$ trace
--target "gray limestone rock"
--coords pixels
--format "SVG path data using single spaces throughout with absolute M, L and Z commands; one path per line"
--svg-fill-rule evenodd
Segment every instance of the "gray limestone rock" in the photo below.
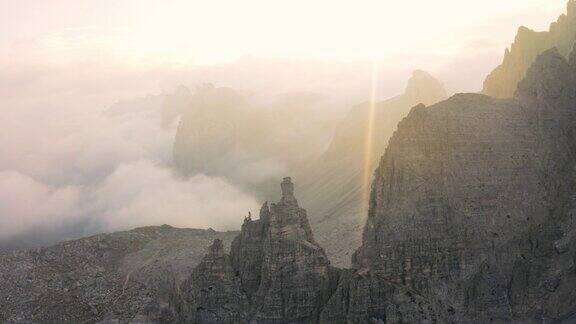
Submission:
M 315 241 L 304 209 L 300 208 L 294 194 L 294 187 L 289 177 L 281 183 L 282 197 L 280 201 L 269 206 L 265 202 L 260 213 L 260 219 L 254 220 L 246 218 L 241 232 L 232 244 L 230 259 L 219 256 L 218 266 L 203 266 L 204 261 L 194 271 L 190 282 L 195 283 L 206 282 L 211 286 L 214 277 L 220 278 L 224 283 L 233 282 L 241 282 L 241 289 L 225 289 L 216 287 L 213 293 L 219 297 L 210 300 L 215 302 L 208 306 L 195 298 L 184 298 L 186 305 L 182 308 L 195 309 L 201 308 L 208 310 L 219 319 L 223 319 L 230 314 L 230 310 L 241 309 L 249 313 L 249 320 L 256 323 L 313 323 L 318 321 L 321 308 L 331 296 L 336 288 L 339 272 L 331 267 L 324 251 Z M 245 293 L 249 302 L 249 306 L 240 303 L 245 299 L 229 299 L 241 293 Z M 211 251 L 205 259 L 214 264 L 214 256 Z M 197 318 L 196 322 L 201 323 L 206 321 Z M 201 278 L 210 278 L 206 280 L 197 280 Z M 233 294 L 227 296 L 224 291 Z
M 230 262 L 229 257 L 224 251 L 223 242 L 217 238 L 208 249 L 208 252 L 189 278 L 183 282 L 175 296 L 178 321 L 192 323 L 248 323 L 248 300 L 246 294 L 242 291 L 240 278 L 236 276 Z
M 216 237 L 229 244 L 237 232 L 220 233 L 212 230 L 178 229 L 166 225 L 157 227 L 146 227 L 124 232 L 96 235 L 91 237 L 60 243 L 50 247 L 0 254 L 0 323 L 42 323 L 121 322 L 156 322 L 173 319 L 173 313 L 169 305 L 174 285 L 186 279 L 192 270 L 201 260 L 207 247 Z
M 561 321 L 570 318 L 576 307 L 576 299 L 568 291 L 574 290 L 574 255 L 572 233 L 575 186 L 576 134 L 575 68 L 555 49 L 542 53 L 520 83 L 514 99 L 496 99 L 481 95 L 469 94 L 457 95 L 444 102 L 428 107 L 421 105 L 413 109 L 394 134 L 375 174 L 370 201 L 370 209 L 361 247 L 354 256 L 355 277 L 368 272 L 388 284 L 398 284 L 414 291 L 428 301 L 435 311 L 432 315 L 437 322 L 526 322 Z M 390 314 L 372 307 L 395 297 L 383 292 L 366 307 L 350 307 L 346 317 L 354 323 L 357 316 L 385 318 Z M 571 237 L 561 244 L 562 255 L 558 253 L 558 242 L 564 237 Z M 328 313 L 333 309 L 334 298 L 323 312 Z M 373 296 L 373 285 L 363 293 Z M 357 305 L 357 300 L 350 300 L 349 305 Z

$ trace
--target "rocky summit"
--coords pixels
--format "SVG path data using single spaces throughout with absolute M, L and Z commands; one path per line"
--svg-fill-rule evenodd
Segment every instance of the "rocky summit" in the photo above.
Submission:
M 525 76 L 531 65 L 540 54 L 549 49 L 556 47 L 563 56 L 568 56 L 573 47 L 576 36 L 576 1 L 570 0 L 567 6 L 567 12 L 559 17 L 557 21 L 552 23 L 548 31 L 538 32 L 523 26 L 519 28 L 514 41 L 510 48 L 506 50 L 501 64 L 489 74 L 485 80 L 482 93 L 493 97 L 504 98 L 508 98 L 513 97 L 518 84 Z
M 182 322 L 209 323 L 311 323 L 318 322 L 322 305 L 326 304 L 336 288 L 340 271 L 331 267 L 324 251 L 315 241 L 304 209 L 300 208 L 293 193 L 294 189 L 290 178 L 285 178 L 281 185 L 282 197 L 280 201 L 269 206 L 265 203 L 260 212 L 260 218 L 256 220 L 247 217 L 242 227 L 242 232 L 233 240 L 230 255 L 224 254 L 221 241 L 215 241 L 208 253 L 183 286 L 178 289 L 175 300 L 175 309 Z

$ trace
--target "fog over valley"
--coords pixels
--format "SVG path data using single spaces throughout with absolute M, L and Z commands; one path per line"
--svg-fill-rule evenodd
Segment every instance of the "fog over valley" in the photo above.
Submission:
M 2 43 L 0 70 L 0 246 L 7 248 L 45 244 L 64 239 L 146 225 L 170 224 L 183 227 L 215 228 L 221 230 L 237 228 L 248 211 L 255 211 L 261 202 L 272 197 L 277 179 L 288 174 L 305 177 L 306 166 L 320 158 L 330 146 L 337 129 L 353 107 L 371 99 L 383 100 L 404 92 L 404 86 L 415 68 L 425 69 L 441 81 L 449 92 L 480 90 L 483 77 L 499 62 L 502 49 L 499 44 L 482 40 L 492 36 L 478 34 L 482 29 L 472 23 L 469 27 L 477 39 L 460 39 L 458 52 L 439 55 L 436 49 L 413 51 L 408 55 L 393 51 L 373 62 L 368 55 L 358 53 L 344 58 L 285 54 L 273 57 L 256 46 L 228 60 L 198 64 L 193 50 L 188 61 L 166 59 L 159 62 L 140 57 L 138 62 L 129 60 L 131 52 L 117 52 L 118 41 L 133 42 L 136 36 L 128 31 L 142 27 L 141 12 L 120 12 L 112 18 L 119 25 L 122 14 L 136 18 L 132 26 L 111 36 L 98 16 L 89 16 L 80 4 L 63 4 L 62 21 L 54 21 L 59 5 L 41 14 L 33 9 L 28 14 L 38 17 L 25 32 L 18 21 L 5 17 L 0 24 L 10 31 L 0 39 Z M 211 128 L 206 136 L 221 145 L 228 140 L 234 154 L 223 155 L 208 142 L 201 148 L 187 142 L 191 135 Z M 211 101 L 223 93 L 230 95 L 227 111 L 220 104 L 201 101 L 211 87 L 215 89 Z M 24 1 L 19 7 L 5 3 L 4 17 L 11 9 L 19 12 L 28 8 L 45 9 L 45 5 Z M 150 33 L 149 42 L 153 43 L 161 33 L 177 35 L 184 31 L 158 27 L 158 34 Z M 190 48 L 166 41 L 166 52 L 188 53 Z M 157 24 L 176 8 L 186 5 L 176 1 L 173 8 L 159 8 Z M 546 6 L 547 14 L 556 15 L 562 4 Z M 196 168 L 194 158 L 209 162 L 210 168 Z M 88 18 L 84 22 L 68 16 L 75 12 Z M 182 117 L 185 122 L 180 127 L 192 129 L 175 135 Z M 44 33 L 37 28 L 43 20 L 50 28 Z M 375 42 L 394 43 L 384 35 Z M 111 10 L 111 3 L 103 3 L 99 10 Z M 548 20 L 543 17 L 533 21 L 543 24 Z M 532 7 L 522 7 L 528 17 Z M 515 30 L 506 21 L 507 33 Z M 157 54 L 141 51 L 148 56 Z

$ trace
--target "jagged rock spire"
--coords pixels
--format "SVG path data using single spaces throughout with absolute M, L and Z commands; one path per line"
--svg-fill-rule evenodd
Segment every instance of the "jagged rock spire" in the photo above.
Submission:
M 222 256 L 224 253 L 224 248 L 222 240 L 218 239 L 215 239 L 210 247 L 208 248 L 209 254 L 216 256 Z
M 233 313 L 228 319 L 242 320 L 247 319 L 260 323 L 313 323 L 318 319 L 321 305 L 325 304 L 335 289 L 337 274 L 330 264 L 323 249 L 314 241 L 305 210 L 299 207 L 294 195 L 294 186 L 290 178 L 286 176 L 281 183 L 282 198 L 279 203 L 272 204 L 264 203 L 260 212 L 260 220 L 245 219 L 241 232 L 232 243 L 230 257 L 225 264 L 210 262 L 215 259 L 221 261 L 225 259 L 213 257 L 220 254 L 225 256 L 221 242 L 214 242 L 202 264 L 195 271 L 197 278 L 214 278 L 214 272 L 229 282 L 223 288 L 233 294 L 239 292 L 233 284 L 237 278 L 241 285 L 241 292 L 249 299 L 249 306 L 240 304 L 245 299 L 233 299 L 226 295 L 222 289 L 217 291 L 216 295 L 210 291 L 207 295 L 214 295 L 213 299 L 198 299 L 202 294 L 191 295 L 195 298 L 188 298 L 188 303 L 192 309 L 203 307 L 209 311 L 189 312 L 198 320 L 222 320 L 227 313 L 222 310 L 226 307 L 244 310 L 249 313 L 246 318 L 240 310 Z M 229 280 L 230 273 L 235 277 Z
M 268 202 L 266 202 L 265 201 L 260 210 L 260 220 L 262 220 L 262 222 L 269 223 L 270 215 L 270 210 L 268 204 Z
M 281 202 L 296 202 L 296 200 L 294 194 L 294 186 L 292 182 L 290 177 L 285 177 L 282 182 L 281 185 L 282 197 Z

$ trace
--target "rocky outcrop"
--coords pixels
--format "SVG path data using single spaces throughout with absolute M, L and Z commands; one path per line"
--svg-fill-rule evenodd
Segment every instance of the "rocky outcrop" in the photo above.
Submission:
M 570 52 L 576 38 L 576 1 L 570 0 L 567 6 L 567 13 L 560 16 L 558 20 L 550 25 L 549 31 L 541 32 L 537 32 L 522 26 L 518 31 L 515 39 L 510 49 L 506 49 L 502 64 L 489 74 L 484 83 L 483 94 L 499 98 L 509 98 L 513 96 L 518 84 L 524 77 L 527 71 L 538 55 L 551 48 L 556 47 L 562 55 L 567 56 Z
M 238 232 L 221 233 L 210 230 L 178 229 L 166 225 L 158 227 L 148 227 L 110 234 L 102 234 L 77 240 L 60 243 L 50 247 L 0 254 L 0 323 L 27 323 L 138 322 L 156 322 L 174 320 L 173 311 L 169 306 L 174 285 L 179 284 L 187 278 L 192 270 L 201 260 L 206 249 L 214 239 L 220 239 L 228 245 Z
M 204 310 L 210 314 L 222 314 L 215 317 L 225 322 L 230 319 L 230 311 L 221 310 L 239 309 L 247 312 L 248 316 L 237 317 L 233 322 L 252 321 L 259 323 L 309 323 L 318 322 L 321 308 L 328 300 L 336 288 L 338 277 L 338 271 L 331 267 L 323 250 L 315 241 L 304 209 L 300 208 L 293 193 L 294 189 L 290 178 L 285 178 L 281 185 L 282 195 L 280 202 L 269 205 L 265 203 L 260 212 L 260 219 L 253 220 L 248 216 L 242 227 L 242 231 L 232 244 L 231 253 L 229 258 L 221 253 L 219 248 L 217 254 L 212 250 L 194 271 L 190 281 L 194 282 L 205 281 L 201 286 L 192 290 L 195 297 L 206 285 L 213 286 L 212 297 L 208 303 L 196 298 L 183 298 L 187 302 L 183 308 Z M 242 296 L 244 292 L 247 297 L 250 306 L 242 306 L 243 297 L 232 300 L 233 296 Z M 241 289 L 233 289 L 235 281 L 241 283 Z M 214 279 L 221 280 L 220 286 L 213 285 Z
M 394 315 L 405 321 L 472 322 L 532 322 L 569 320 L 576 309 L 575 286 L 573 229 L 575 201 L 576 131 L 576 69 L 555 48 L 542 54 L 531 67 L 513 99 L 497 99 L 475 94 L 457 95 L 444 102 L 428 107 L 419 105 L 400 123 L 376 171 L 370 199 L 370 208 L 361 247 L 354 255 L 353 266 L 356 270 L 347 281 L 341 281 L 338 291 L 324 310 L 323 318 L 345 317 L 350 322 L 364 322 L 372 318 L 386 321 Z M 396 301 L 411 295 L 415 301 L 410 308 Z
M 364 175 L 366 166 L 371 174 L 376 167 L 398 122 L 407 115 L 411 108 L 420 103 L 429 105 L 448 98 L 443 85 L 425 71 L 415 71 L 408 81 L 404 94 L 375 104 L 371 152 L 370 160 L 366 162 L 366 144 L 370 103 L 365 103 L 355 107 L 338 127 L 330 145 L 324 154 L 316 161 L 297 173 L 296 177 L 301 188 L 302 203 L 310 212 L 312 225 L 320 244 L 325 247 L 332 262 L 338 266 L 349 266 L 351 255 L 361 241 L 361 232 L 365 221 L 367 197 L 363 193 L 369 189 L 369 183 L 365 183 Z
M 247 323 L 248 300 L 241 288 L 241 281 L 236 275 L 230 263 L 229 256 L 225 253 L 223 244 L 220 239 L 216 239 L 208 249 L 208 253 L 194 270 L 191 276 L 182 284 L 177 295 L 182 299 L 177 302 L 178 321 L 192 323 Z
M 331 268 L 323 249 L 315 242 L 308 221 L 305 210 L 300 208 L 293 194 L 293 186 L 289 178 L 285 178 L 282 184 L 282 197 L 281 201 L 270 206 L 268 232 L 264 244 L 264 252 L 260 285 L 255 298 L 255 312 L 254 319 L 260 322 L 310 322 L 318 319 L 320 306 L 327 301 L 336 285 L 336 275 L 335 270 Z

